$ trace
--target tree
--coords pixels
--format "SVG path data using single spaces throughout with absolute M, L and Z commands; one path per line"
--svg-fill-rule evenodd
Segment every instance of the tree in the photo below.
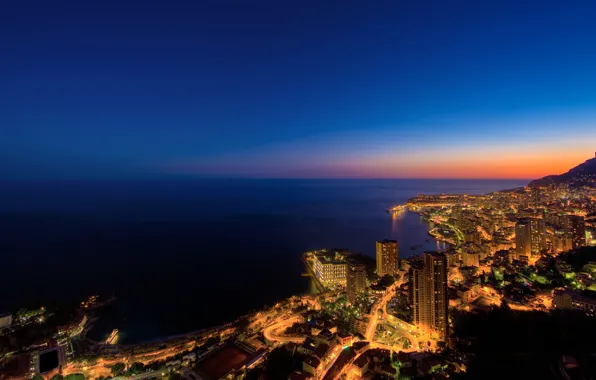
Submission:
M 61 374 L 57 374 L 55 375 L 50 379 L 53 380 L 63 380 L 64 378 Z
M 75 374 L 70 374 L 68 375 L 63 379 L 68 380 L 85 380 L 85 376 L 83 374 L 79 373 Z
M 112 375 L 117 376 L 121 375 L 124 372 L 125 368 L 125 364 L 123 363 L 118 363 L 108 366 L 108 369 L 109 367 L 112 374 Z
M 403 348 L 405 349 L 409 349 L 411 346 L 411 342 L 408 338 L 404 337 L 403 340 Z
M 32 380 L 44 380 L 44 377 L 40 375 L 34 375 L 32 378 Z
M 208 348 L 217 344 L 221 342 L 220 341 L 219 337 L 211 337 L 207 339 L 203 346 L 203 347 Z
M 241 332 L 246 332 L 250 324 L 250 320 L 246 317 L 245 317 L 238 320 L 237 325 L 238 330 Z
M 131 374 L 138 374 L 142 373 L 145 369 L 145 367 L 143 363 L 139 362 L 134 362 L 130 367 L 128 371 Z

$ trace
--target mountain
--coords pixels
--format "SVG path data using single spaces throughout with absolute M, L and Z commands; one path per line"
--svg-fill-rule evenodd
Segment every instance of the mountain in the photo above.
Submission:
M 595 158 L 589 159 L 583 163 L 560 175 L 550 175 L 533 181 L 529 183 L 530 187 L 546 186 L 552 184 L 567 184 L 577 186 L 587 185 L 596 187 L 596 156 Z

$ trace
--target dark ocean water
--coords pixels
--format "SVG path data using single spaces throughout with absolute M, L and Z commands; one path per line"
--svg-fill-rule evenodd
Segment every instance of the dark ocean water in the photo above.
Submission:
M 4 286 L 0 290 L 0 312 L 57 301 L 77 300 L 93 293 L 114 294 L 118 299 L 106 317 L 99 321 L 91 336 L 100 337 L 114 327 L 124 332 L 125 344 L 216 325 L 248 311 L 293 295 L 309 292 L 309 280 L 300 275 L 305 271 L 299 256 L 305 251 L 325 247 L 342 247 L 374 257 L 374 241 L 386 238 L 398 239 L 400 246 L 400 255 L 406 257 L 424 250 L 437 249 L 437 243 L 429 239 L 427 227 L 416 214 L 406 213 L 395 220 L 384 210 L 419 193 L 462 192 L 480 194 L 524 185 L 528 181 L 428 180 L 197 180 L 193 181 L 75 182 L 0 183 L 0 255 L 2 262 Z

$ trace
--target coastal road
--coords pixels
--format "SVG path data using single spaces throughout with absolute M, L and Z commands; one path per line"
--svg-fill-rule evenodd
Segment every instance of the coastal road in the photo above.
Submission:
M 285 330 L 289 327 L 291 327 L 294 323 L 302 321 L 303 319 L 299 314 L 295 314 L 288 317 L 270 325 L 263 330 L 263 334 L 266 340 L 272 342 L 276 342 L 287 343 L 291 342 L 296 343 L 301 343 L 305 341 L 305 337 L 293 337 L 284 335 Z

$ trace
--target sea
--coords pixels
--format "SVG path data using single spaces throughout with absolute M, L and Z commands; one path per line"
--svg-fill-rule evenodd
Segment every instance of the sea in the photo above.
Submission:
M 429 227 L 417 214 L 408 212 L 394 217 L 385 210 L 418 194 L 460 193 L 481 194 L 526 185 L 526 180 L 320 180 L 194 179 L 187 180 L 85 181 L 42 181 L 0 182 L 0 253 L 3 284 L 0 288 L 0 311 L 16 312 L 19 308 L 80 300 L 92 294 L 117 297 L 88 332 L 91 338 L 102 339 L 115 327 L 122 333 L 119 343 L 137 343 L 214 326 L 288 297 L 313 291 L 311 280 L 301 275 L 306 272 L 300 256 L 303 252 L 327 247 L 343 248 L 374 257 L 376 240 L 398 239 L 401 258 L 445 247 L 428 236 Z

